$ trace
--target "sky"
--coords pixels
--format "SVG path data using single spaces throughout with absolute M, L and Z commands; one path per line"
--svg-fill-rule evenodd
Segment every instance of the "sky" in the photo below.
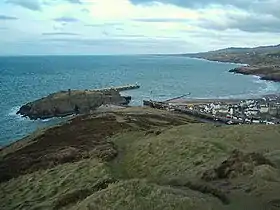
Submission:
M 185 53 L 206 51 L 230 47 L 251 47 L 263 45 L 273 45 L 280 44 L 280 0 L 176 0 L 42 0 L 0 0 L 0 55 L 73 55 L 96 54 L 139 54 L 162 53 Z

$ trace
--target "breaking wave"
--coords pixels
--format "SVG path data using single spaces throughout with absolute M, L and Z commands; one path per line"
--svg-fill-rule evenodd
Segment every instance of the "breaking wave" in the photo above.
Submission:
M 17 114 L 17 112 L 20 108 L 20 106 L 14 106 L 16 107 L 12 107 L 8 113 L 8 116 L 15 118 L 18 120 L 23 121 L 23 120 L 27 120 L 27 118 L 23 117 L 22 116 Z

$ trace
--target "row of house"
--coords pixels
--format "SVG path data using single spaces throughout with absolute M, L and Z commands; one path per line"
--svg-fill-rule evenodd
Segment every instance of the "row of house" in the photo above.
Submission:
M 224 117 L 231 119 L 243 121 L 241 122 L 246 123 L 257 123 L 274 124 L 279 121 L 280 107 L 280 102 L 277 100 L 269 100 L 267 98 L 263 99 L 249 100 L 244 100 L 237 103 L 231 104 L 227 104 L 219 102 L 211 103 L 207 104 L 193 105 L 189 105 L 188 108 L 192 110 L 196 110 L 208 114 L 212 114 L 214 118 L 215 116 Z

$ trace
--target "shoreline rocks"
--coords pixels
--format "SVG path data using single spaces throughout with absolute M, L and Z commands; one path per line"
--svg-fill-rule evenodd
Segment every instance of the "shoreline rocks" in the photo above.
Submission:
M 45 119 L 55 117 L 63 117 L 74 114 L 81 114 L 88 113 L 102 105 L 109 104 L 121 106 L 128 105 L 131 100 L 131 96 L 121 96 L 119 91 L 111 89 L 105 90 L 83 90 L 85 91 L 77 90 L 69 90 L 67 91 L 62 91 L 48 95 L 49 96 L 28 103 L 22 106 L 17 113 L 24 117 L 28 117 L 32 120 L 41 119 Z
M 217 50 L 205 52 L 190 54 L 186 54 L 184 55 L 192 58 L 196 58 L 205 59 L 211 61 L 215 61 L 228 63 L 240 64 L 244 66 L 230 70 L 230 72 L 238 73 L 246 75 L 254 75 L 259 76 L 261 80 L 267 80 L 276 82 L 280 82 L 280 44 L 276 45 L 266 46 L 262 46 L 251 48 L 239 48 L 233 47 Z
M 246 75 L 252 75 L 259 76 L 261 80 L 265 80 L 277 82 L 280 82 L 280 66 L 276 66 L 270 65 L 268 66 L 243 66 L 239 67 L 229 70 L 229 72 L 234 73 Z

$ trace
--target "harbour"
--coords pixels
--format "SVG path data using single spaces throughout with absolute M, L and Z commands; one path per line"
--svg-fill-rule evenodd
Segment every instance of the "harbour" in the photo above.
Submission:
M 199 119 L 204 122 L 218 122 L 229 125 L 244 124 L 280 124 L 280 99 L 279 95 L 266 95 L 261 98 L 253 99 L 193 99 L 184 100 L 180 97 L 174 99 L 168 100 L 162 102 L 158 101 L 147 100 L 143 101 L 143 105 L 158 109 L 163 109 L 193 116 Z

